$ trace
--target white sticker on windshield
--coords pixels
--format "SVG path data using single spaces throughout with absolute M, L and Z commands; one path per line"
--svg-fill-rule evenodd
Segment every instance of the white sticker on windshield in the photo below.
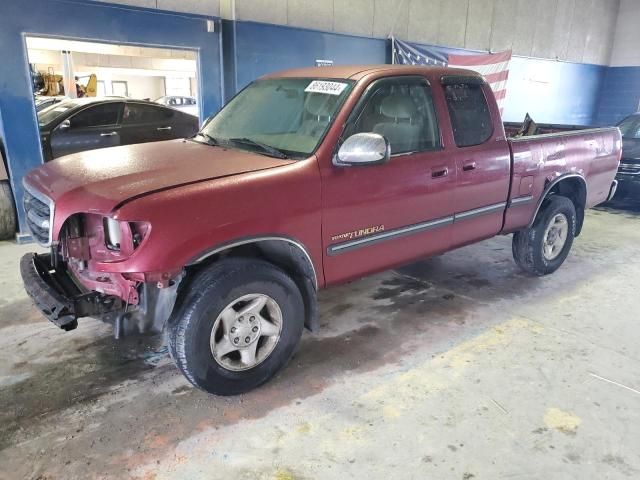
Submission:
M 306 87 L 305 92 L 316 93 L 322 93 L 332 95 L 340 95 L 347 86 L 349 84 L 340 82 L 326 81 L 314 80 Z

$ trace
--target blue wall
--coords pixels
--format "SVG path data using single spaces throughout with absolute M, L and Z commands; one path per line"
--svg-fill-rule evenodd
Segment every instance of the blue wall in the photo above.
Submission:
M 607 69 L 599 95 L 598 110 L 596 120 L 596 125 L 615 125 L 626 116 L 639 110 L 640 104 L 640 67 L 636 66 L 632 67 L 611 67 Z
M 514 56 L 510 62 L 506 101 L 504 107 L 503 120 L 507 122 L 522 122 L 527 112 L 537 123 L 569 124 L 576 125 L 591 125 L 594 121 L 599 90 L 607 67 L 587 64 L 580 64 Z M 417 44 L 421 47 L 444 55 L 453 54 L 485 53 L 477 51 Z
M 335 65 L 344 64 L 374 64 L 387 63 L 389 52 L 386 40 L 361 37 L 251 22 L 235 22 L 235 31 L 233 36 L 235 40 L 234 51 L 235 69 L 231 78 L 226 74 L 226 80 L 231 82 L 236 91 L 241 89 L 254 79 L 265 74 L 285 69 L 314 66 L 317 59 L 332 60 Z M 227 49 L 228 44 L 225 44 L 225 56 Z
M 537 123 L 545 123 L 579 125 L 594 125 L 599 93 L 607 67 L 587 64 L 580 64 L 547 60 L 513 57 L 511 61 L 504 114 L 504 120 L 510 122 L 518 122 L 523 120 L 527 111 Z
M 221 49 L 220 34 L 207 32 L 206 17 L 162 12 L 151 10 L 75 0 L 1 0 L 0 5 L 0 57 L 3 63 L 0 79 L 0 111 L 5 121 L 0 132 L 5 144 L 10 178 L 17 205 L 21 205 L 22 191 L 21 179 L 27 171 L 41 163 L 42 159 L 28 67 L 25 39 L 26 34 L 113 43 L 191 49 L 198 51 L 199 55 L 198 65 L 203 116 L 218 110 L 222 102 Z M 23 210 L 18 207 L 20 230 L 26 232 Z

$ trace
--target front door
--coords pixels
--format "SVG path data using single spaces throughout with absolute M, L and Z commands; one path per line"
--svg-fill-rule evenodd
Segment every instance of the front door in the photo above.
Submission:
M 494 126 L 500 125 L 500 118 L 495 102 L 489 103 L 486 96 L 491 94 L 489 87 L 478 77 L 456 77 L 452 76 L 443 78 L 443 87 L 453 135 L 448 148 L 454 156 L 457 182 L 455 193 L 455 215 L 453 231 L 453 247 L 475 242 L 495 235 L 501 231 L 510 183 L 510 152 L 503 129 Z
M 123 102 L 110 102 L 92 105 L 73 115 L 68 119 L 68 123 L 64 122 L 59 125 L 53 130 L 50 140 L 52 158 L 57 158 L 66 155 L 83 151 L 120 145 L 120 135 L 119 118 L 123 107 Z
M 401 264 L 416 258 L 446 250 L 450 247 L 455 177 L 455 165 L 453 156 L 444 153 L 437 119 L 443 112 L 437 111 L 429 83 L 424 77 L 406 76 L 379 80 L 370 85 L 350 116 L 342 138 L 361 132 L 374 132 L 387 137 L 391 148 L 391 159 L 387 164 L 358 167 L 331 167 L 322 171 L 324 274 L 327 283 L 336 283 Z

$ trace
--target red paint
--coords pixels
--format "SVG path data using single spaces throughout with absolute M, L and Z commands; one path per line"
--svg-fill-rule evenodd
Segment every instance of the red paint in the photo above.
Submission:
M 327 67 L 287 71 L 271 76 L 349 78 L 357 82 L 315 155 L 300 161 L 281 160 L 243 151 L 207 146 L 188 141 L 171 141 L 99 150 L 66 157 L 42 166 L 28 174 L 26 182 L 55 201 L 54 242 L 68 217 L 76 213 L 93 213 L 98 221 L 90 220 L 90 260 L 85 271 L 76 270 L 80 279 L 90 290 L 100 287 L 127 300 L 139 281 L 163 282 L 178 274 L 190 261 L 212 248 L 247 237 L 278 236 L 294 239 L 305 247 L 313 262 L 320 287 L 340 282 L 524 227 L 530 222 L 548 180 L 571 172 L 582 176 L 588 185 L 587 207 L 605 200 L 617 169 L 621 144 L 619 130 L 607 130 L 561 137 L 531 137 L 514 143 L 507 141 L 496 103 L 489 87 L 484 85 L 494 126 L 492 137 L 482 145 L 458 149 L 455 145 L 440 79 L 441 75 L 477 75 L 465 70 L 388 65 L 369 67 Z M 347 117 L 367 86 L 376 79 L 400 75 L 422 75 L 430 82 L 442 136 L 443 150 L 395 157 L 385 165 L 355 168 L 338 168 L 331 161 Z M 386 231 L 508 201 L 512 198 L 531 194 L 534 201 L 430 230 L 331 256 L 326 253 L 334 235 L 383 224 Z M 139 248 L 117 255 L 106 250 L 100 217 L 104 215 L 127 222 L 145 222 L 144 238 Z M 433 178 L 431 172 L 445 168 L 449 173 L 443 178 Z

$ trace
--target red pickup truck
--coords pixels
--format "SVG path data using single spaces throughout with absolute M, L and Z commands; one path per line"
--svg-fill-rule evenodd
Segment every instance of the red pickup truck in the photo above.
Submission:
M 616 187 L 615 176 L 621 154 L 621 134 L 616 127 L 507 140 L 493 93 L 482 77 L 472 71 L 452 69 L 386 65 L 297 69 L 263 77 L 246 87 L 191 139 L 104 149 L 67 156 L 32 170 L 24 180 L 24 208 L 33 238 L 52 249 L 48 255 L 27 254 L 21 261 L 21 271 L 27 292 L 47 318 L 66 331 L 75 328 L 79 317 L 96 317 L 114 324 L 116 337 L 128 331 L 166 330 L 171 357 L 190 382 L 208 392 L 225 395 L 243 393 L 265 382 L 287 363 L 299 342 L 304 327 L 318 329 L 316 290 L 502 234 L 513 234 L 513 255 L 518 265 L 533 275 L 551 274 L 562 264 L 583 224 L 585 210 L 613 196 Z

